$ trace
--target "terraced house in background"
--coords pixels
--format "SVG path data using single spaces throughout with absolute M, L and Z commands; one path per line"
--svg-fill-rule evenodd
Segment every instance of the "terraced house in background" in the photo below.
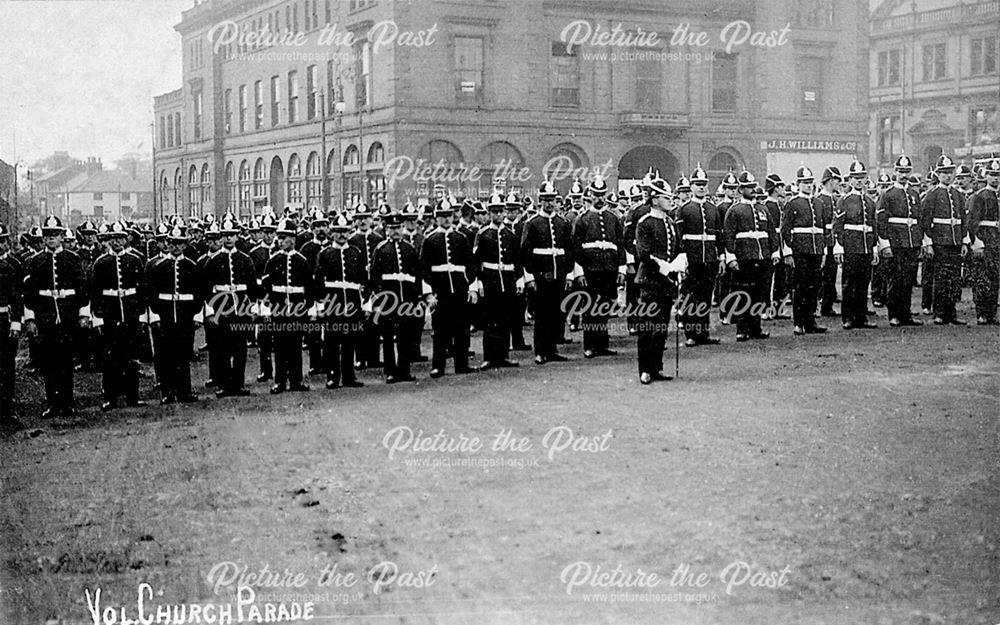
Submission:
M 871 22 L 870 162 L 886 170 L 890 170 L 895 157 L 902 151 L 910 155 L 918 172 L 925 172 L 943 153 L 971 164 L 1000 154 L 1000 0 L 882 0 L 873 12 Z
M 651 165 L 671 182 L 700 163 L 716 183 L 731 169 L 774 170 L 789 178 L 799 165 L 845 164 L 865 152 L 868 58 L 863 26 L 869 11 L 864 2 L 823 0 L 696 1 L 626 0 L 412 0 L 203 0 L 184 12 L 176 30 L 184 40 L 183 86 L 155 99 L 157 201 L 158 213 L 202 214 L 230 209 L 246 217 L 264 205 L 337 207 L 386 192 L 391 204 L 429 196 L 436 181 L 466 196 L 489 192 L 497 166 L 510 187 L 537 188 L 544 165 L 554 163 L 557 188 L 568 190 L 574 170 L 601 168 L 614 185 L 640 178 Z M 301 33 L 304 46 L 241 38 L 216 47 L 208 36 L 214 27 L 217 43 L 228 20 L 245 32 Z M 773 37 L 784 28 L 781 46 L 751 45 L 749 38 L 727 50 L 721 35 L 736 21 Z M 643 46 L 598 45 L 597 33 L 617 30 L 625 35 L 658 34 Z M 402 163 L 446 164 L 421 176 L 393 177 L 387 168 Z M 706 33 L 707 45 L 672 42 L 677 27 L 687 24 L 686 34 Z M 567 46 L 566 29 L 575 24 L 595 35 L 584 44 Z M 522 166 L 532 172 L 529 181 L 517 175 Z

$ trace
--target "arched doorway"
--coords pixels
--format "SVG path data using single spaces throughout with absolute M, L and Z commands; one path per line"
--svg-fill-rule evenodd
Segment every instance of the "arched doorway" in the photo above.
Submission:
M 935 167 L 938 159 L 942 155 L 943 151 L 942 147 L 938 145 L 930 145 L 925 148 L 923 153 L 925 162 L 928 169 Z
M 284 169 L 280 158 L 276 156 L 271 160 L 269 182 L 271 205 L 276 215 L 282 215 L 284 210 L 285 203 L 284 182 Z
M 633 184 L 637 184 L 647 173 L 651 167 L 654 172 L 659 171 L 661 177 L 669 183 L 672 187 L 676 182 L 679 175 L 679 166 L 676 157 L 668 150 L 659 146 L 646 145 L 630 149 L 620 160 L 618 166 L 618 181 L 619 189 L 627 188 Z

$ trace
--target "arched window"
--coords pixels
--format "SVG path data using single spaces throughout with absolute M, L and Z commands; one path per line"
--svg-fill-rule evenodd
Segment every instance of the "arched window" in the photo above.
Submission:
M 237 210 L 237 199 L 238 197 L 234 163 L 231 161 L 226 165 L 225 172 L 225 176 L 227 188 L 227 211 L 235 213 Z
M 293 205 L 302 205 L 302 175 L 300 159 L 297 154 L 292 154 L 288 162 L 287 177 L 287 192 L 288 202 Z
M 524 160 L 517 148 L 510 143 L 505 141 L 497 141 L 486 145 L 480 152 L 477 161 L 482 165 L 489 167 L 491 170 L 502 162 L 505 165 L 516 167 L 523 167 Z
M 209 165 L 206 163 L 202 165 L 201 176 L 201 187 L 200 191 L 201 195 L 200 204 L 200 210 L 199 215 L 203 214 L 205 210 L 210 208 L 211 200 L 211 177 Z
M 200 200 L 201 200 L 199 171 L 197 166 L 193 165 L 189 168 L 188 179 L 188 203 L 191 215 L 197 216 L 201 216 L 201 207 Z
M 710 191 L 714 191 L 730 171 L 737 175 L 742 167 L 740 163 L 742 159 L 737 155 L 735 155 L 729 150 L 718 152 L 710 159 L 707 170 L 709 178 Z
M 238 217 L 246 217 L 250 215 L 251 199 L 251 191 L 252 185 L 250 168 L 248 160 L 243 160 L 240 165 L 239 174 L 239 210 Z
M 359 152 L 357 147 L 351 144 L 345 151 L 343 165 L 346 167 L 357 167 L 359 164 Z
M 375 142 L 369 147 L 367 158 L 367 163 L 384 163 L 384 148 L 380 142 Z
M 320 156 L 315 152 L 311 152 L 307 159 L 306 174 L 307 178 L 306 185 L 306 202 L 308 207 L 322 207 L 322 170 Z
M 459 171 L 464 165 L 464 158 L 459 148 L 451 142 L 444 140 L 431 140 L 420 148 L 417 153 L 417 162 L 434 168 L 439 164 L 443 164 L 444 168 L 433 169 L 434 174 L 440 173 L 442 179 L 454 180 L 456 178 L 447 174 Z M 418 198 L 432 199 L 432 189 L 438 178 L 435 176 L 429 180 L 422 178 L 416 183 L 415 194 Z M 455 184 L 451 183 L 453 191 L 461 192 L 461 189 L 454 188 Z
M 451 163 L 460 163 L 464 160 L 461 151 L 451 142 L 443 140 L 432 140 L 421 147 L 417 153 L 417 160 L 426 160 L 429 164 L 433 164 L 443 160 L 446 164 Z
M 262 206 L 267 204 L 267 198 L 268 180 L 267 169 L 263 158 L 258 158 L 255 163 L 253 172 L 254 186 L 253 196 L 255 207 L 258 205 Z
M 589 171 L 589 161 L 583 149 L 573 143 L 562 143 L 552 148 L 547 157 L 542 169 L 542 176 L 552 182 L 561 195 L 565 195 L 569 190 L 575 179 L 579 177 L 583 183 L 593 173 Z

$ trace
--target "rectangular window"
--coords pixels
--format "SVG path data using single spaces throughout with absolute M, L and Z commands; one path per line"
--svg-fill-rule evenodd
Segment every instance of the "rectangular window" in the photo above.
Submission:
M 232 108 L 232 89 L 227 89 L 224 93 L 224 111 L 225 115 L 224 130 L 225 135 L 231 134 L 233 109 Z
M 246 85 L 241 85 L 239 88 L 239 127 L 241 133 L 246 132 L 247 126 L 248 115 L 247 89 Z
M 175 145 L 180 146 L 182 142 L 181 113 L 179 112 L 174 114 L 175 120 L 174 127 L 175 141 Z
M 325 15 L 326 25 L 330 25 L 332 21 L 331 5 L 330 0 L 325 0 Z
M 714 55 L 712 66 L 712 110 L 716 112 L 735 112 L 737 107 L 737 64 L 738 58 L 736 54 L 729 54 L 718 52 Z
M 811 57 L 800 58 L 798 70 L 800 74 L 801 110 L 803 116 L 818 116 L 822 114 L 823 59 Z
M 662 63 L 656 60 L 640 60 L 635 63 L 636 71 L 636 85 L 635 106 L 637 111 L 652 112 L 661 110 L 662 74 Z
M 356 47 L 355 80 L 356 105 L 358 109 L 366 109 L 370 107 L 372 102 L 371 87 L 371 56 L 372 52 L 370 42 L 366 40 Z
M 484 43 L 482 37 L 454 37 L 454 61 L 456 88 L 456 102 L 480 102 L 482 97 L 484 60 Z
M 203 92 L 199 91 L 194 94 L 194 107 L 193 105 L 194 113 L 194 126 L 193 131 L 195 140 L 200 140 L 202 133 L 201 129 L 203 109 Z
M 900 49 L 878 52 L 877 83 L 878 86 L 889 86 L 898 85 L 900 81 L 900 62 L 901 58 Z
M 880 117 L 878 127 L 878 144 L 879 162 L 891 162 L 901 147 L 902 140 L 900 118 L 898 115 Z
M 970 67 L 971 75 L 976 76 L 993 74 L 997 72 L 998 43 L 998 36 L 987 36 L 989 37 L 977 38 L 971 40 L 970 52 L 971 56 L 970 61 Z
M 297 112 L 299 93 L 299 81 L 297 71 L 289 71 L 288 78 L 288 120 L 290 124 L 296 122 L 297 118 Z
M 1000 119 L 998 119 L 998 108 L 994 106 L 985 107 L 979 106 L 970 108 L 970 140 L 973 145 L 991 144 L 1000 140 Z
M 318 0 L 312 0 L 312 28 L 314 29 L 318 28 L 319 23 L 318 10 Z
M 264 109 L 263 86 L 262 81 L 257 80 L 254 85 L 254 96 L 255 118 L 255 129 L 259 130 L 263 128 L 264 124 Z
M 574 45 L 571 52 L 567 52 L 567 45 L 561 41 L 556 41 L 551 43 L 550 74 L 550 105 L 554 107 L 565 107 L 580 108 L 580 70 L 578 53 L 579 47 Z
M 271 127 L 277 126 L 280 122 L 280 97 L 281 93 L 280 86 L 280 76 L 272 76 L 270 80 L 271 114 Z
M 336 71 L 335 68 L 334 61 L 327 61 L 327 110 L 326 114 L 331 115 L 335 113 L 335 104 L 338 98 L 335 75 Z
M 307 69 L 307 119 L 314 119 L 317 115 L 318 96 L 317 85 L 317 65 L 309 65 Z
M 163 116 L 158 117 L 158 126 L 159 146 L 161 149 L 166 147 L 166 141 L 165 120 Z
M 292 4 L 292 28 L 293 32 L 298 33 L 300 32 L 299 27 L 299 19 L 298 2 Z
M 942 79 L 946 77 L 946 43 L 923 45 L 922 59 L 923 63 L 922 74 L 923 81 L 930 81 Z

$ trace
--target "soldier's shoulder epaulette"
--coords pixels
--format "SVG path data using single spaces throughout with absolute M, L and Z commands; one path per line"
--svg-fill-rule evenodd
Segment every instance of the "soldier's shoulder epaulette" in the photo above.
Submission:
M 640 217 L 637 223 L 637 225 L 642 223 L 648 219 L 652 218 L 656 218 L 656 216 L 654 216 L 652 212 L 648 212 Z
M 102 260 L 105 256 L 110 256 L 110 252 L 105 252 L 96 257 L 93 263 L 95 265 Z
M 375 252 L 382 248 L 389 240 L 390 239 L 382 239 L 375 247 L 372 252 Z

